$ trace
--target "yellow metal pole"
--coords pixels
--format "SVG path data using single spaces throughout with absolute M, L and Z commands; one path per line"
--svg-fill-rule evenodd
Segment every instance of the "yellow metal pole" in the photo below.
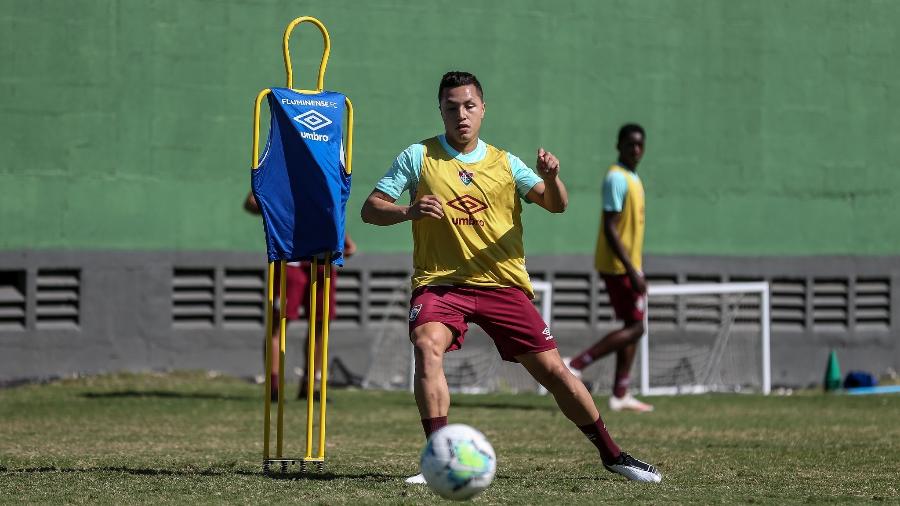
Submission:
M 286 275 L 285 268 L 286 262 L 282 259 L 279 263 L 280 280 L 279 287 L 279 320 L 280 328 L 279 351 L 279 370 L 278 381 L 279 387 L 278 391 L 277 422 L 277 432 L 276 436 L 277 442 L 277 458 L 282 459 L 283 441 L 283 427 L 284 393 L 285 360 L 286 326 Z
M 310 264 L 310 309 L 308 317 L 309 324 L 308 345 L 307 376 L 307 414 L 306 437 L 306 459 L 310 459 L 312 455 L 313 429 L 313 421 L 315 374 L 316 334 L 318 261 L 315 257 Z
M 345 96 L 345 102 L 347 109 L 347 118 L 348 116 L 347 130 L 346 166 L 345 169 L 348 175 L 352 173 L 352 157 L 353 135 L 353 107 L 350 99 Z
M 251 166 L 254 170 L 258 168 L 259 160 L 259 124 L 261 104 L 263 99 L 272 91 L 267 88 L 260 91 L 257 96 L 255 101 L 253 118 L 252 141 L 252 151 Z
M 287 88 L 293 89 L 293 76 L 290 55 L 289 42 L 290 36 L 294 28 L 301 23 L 305 22 L 309 22 L 316 26 L 322 34 L 324 43 L 323 53 L 318 74 L 316 91 L 322 91 L 324 88 L 324 76 L 330 52 L 330 38 L 326 28 L 319 20 L 313 17 L 303 16 L 295 19 L 288 25 L 285 31 L 283 39 L 283 52 L 287 81 Z
M 264 403 L 264 437 L 263 452 L 265 462 L 270 458 L 271 406 L 271 376 L 273 364 L 272 359 L 271 340 L 273 331 L 274 319 L 273 303 L 274 297 L 274 263 L 269 261 L 267 272 L 267 290 L 265 322 L 266 326 L 265 349 L 265 380 Z M 251 166 L 254 170 L 258 168 L 259 148 L 259 120 L 262 101 L 271 90 L 267 88 L 263 90 L 257 95 L 254 105 L 252 133 Z
M 269 261 L 267 271 L 267 292 L 265 321 L 266 327 L 266 334 L 264 346 L 265 352 L 265 380 L 264 403 L 264 439 L 263 450 L 264 462 L 269 459 L 270 451 L 269 447 L 270 437 L 270 429 L 271 417 L 270 413 L 271 403 L 271 388 L 272 356 L 271 343 L 273 322 L 274 274 L 274 263 Z
M 322 367 L 320 403 L 319 436 L 319 446 L 318 457 L 324 460 L 325 452 L 326 416 L 328 372 L 328 346 L 330 319 L 330 298 L 331 254 L 326 255 L 324 273 L 323 311 L 322 332 Z

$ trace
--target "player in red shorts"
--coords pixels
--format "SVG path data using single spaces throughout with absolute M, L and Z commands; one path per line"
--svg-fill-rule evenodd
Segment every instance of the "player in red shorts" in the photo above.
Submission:
M 525 267 L 521 219 L 522 201 L 533 202 L 553 213 L 562 213 L 567 206 L 567 192 L 559 176 L 559 161 L 550 153 L 540 148 L 536 154 L 539 177 L 518 158 L 478 139 L 485 110 L 482 87 L 473 74 L 451 71 L 443 76 L 437 93 L 445 134 L 414 144 L 402 152 L 365 202 L 361 212 L 364 222 L 385 226 L 411 221 L 414 243 L 413 291 L 410 303 L 409 330 L 415 353 L 415 397 L 426 436 L 446 425 L 450 404 L 449 390 L 443 370 L 443 354 L 463 346 L 469 322 L 477 324 L 487 332 L 504 360 L 521 363 L 532 376 L 552 394 L 564 415 L 577 425 L 598 450 L 605 468 L 636 481 L 659 482 L 662 478 L 655 468 L 622 452 L 609 435 L 589 392 L 563 363 L 550 330 L 531 303 L 532 287 Z M 405 190 L 410 192 L 411 205 L 405 206 L 394 203 Z M 425 483 L 419 474 L 408 479 L 406 483 Z
M 652 406 L 637 399 L 628 392 L 630 371 L 637 349 L 637 343 L 644 333 L 644 316 L 646 309 L 646 282 L 641 271 L 645 218 L 645 200 L 643 187 L 636 169 L 644 153 L 645 131 L 639 124 L 626 124 L 620 128 L 617 141 L 618 161 L 607 170 L 603 185 L 603 210 L 595 255 L 595 266 L 604 281 L 616 317 L 624 322 L 623 327 L 608 334 L 598 342 L 572 359 L 566 361 L 573 373 L 580 377 L 580 371 L 598 359 L 610 353 L 616 353 L 615 376 L 612 395 L 609 399 L 609 408 L 616 411 L 648 412 L 654 410 Z
M 300 320 L 300 306 L 304 308 L 304 317 L 308 319 L 310 312 L 309 286 L 310 280 L 310 262 L 289 262 L 285 268 L 286 276 L 286 316 L 289 321 Z M 324 299 L 324 265 L 318 267 L 318 284 L 316 310 L 316 351 L 315 373 L 317 381 L 321 376 L 322 358 L 322 330 Z M 271 344 L 273 361 L 272 366 L 271 396 L 273 400 L 277 399 L 278 389 L 277 379 L 280 365 L 278 361 L 280 338 L 279 312 L 276 306 L 273 319 L 273 332 Z M 329 320 L 333 320 L 336 314 L 335 309 L 337 269 L 332 268 L 329 295 Z M 245 200 L 244 209 L 253 214 L 261 214 L 257 203 L 251 191 Z M 307 398 L 308 372 L 304 367 L 304 373 L 300 380 L 298 394 L 298 399 Z M 345 240 L 344 257 L 350 257 L 356 252 L 356 246 L 350 236 L 346 233 Z M 279 270 L 276 266 L 274 280 L 276 305 L 278 304 L 280 283 Z M 304 366 L 308 363 L 308 341 L 304 338 Z

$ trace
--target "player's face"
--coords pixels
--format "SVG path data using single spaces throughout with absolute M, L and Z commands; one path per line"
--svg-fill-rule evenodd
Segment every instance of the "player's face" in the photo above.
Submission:
M 478 93 L 477 88 L 473 85 L 466 85 L 444 90 L 440 105 L 440 109 L 445 128 L 445 133 L 449 141 L 456 146 L 465 146 L 477 139 L 485 110 L 484 103 Z
M 632 132 L 620 141 L 617 147 L 619 154 L 619 159 L 630 168 L 636 168 L 643 156 L 644 152 L 644 136 L 639 132 Z

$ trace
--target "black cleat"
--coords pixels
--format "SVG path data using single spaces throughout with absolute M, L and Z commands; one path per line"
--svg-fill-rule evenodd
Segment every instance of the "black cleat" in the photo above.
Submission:
M 657 483 L 661 482 L 662 477 L 658 470 L 653 466 L 637 459 L 624 452 L 622 452 L 615 462 L 603 465 L 608 471 L 622 475 L 628 479 L 633 481 Z

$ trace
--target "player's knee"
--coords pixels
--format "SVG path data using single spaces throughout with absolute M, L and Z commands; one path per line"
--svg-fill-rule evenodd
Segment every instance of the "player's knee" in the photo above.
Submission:
M 645 334 L 645 326 L 643 320 L 637 320 L 627 323 L 626 327 L 631 335 L 631 340 L 636 341 Z
M 535 379 L 550 391 L 554 391 L 560 388 L 566 388 L 568 377 L 572 375 L 566 368 L 564 364 L 560 361 L 559 363 L 549 364 L 538 372 Z
M 425 331 L 421 332 L 415 332 L 411 335 L 411 339 L 417 359 L 423 359 L 427 362 L 442 358 L 443 352 L 446 347 L 443 343 L 442 336 L 435 332 L 430 332 Z

